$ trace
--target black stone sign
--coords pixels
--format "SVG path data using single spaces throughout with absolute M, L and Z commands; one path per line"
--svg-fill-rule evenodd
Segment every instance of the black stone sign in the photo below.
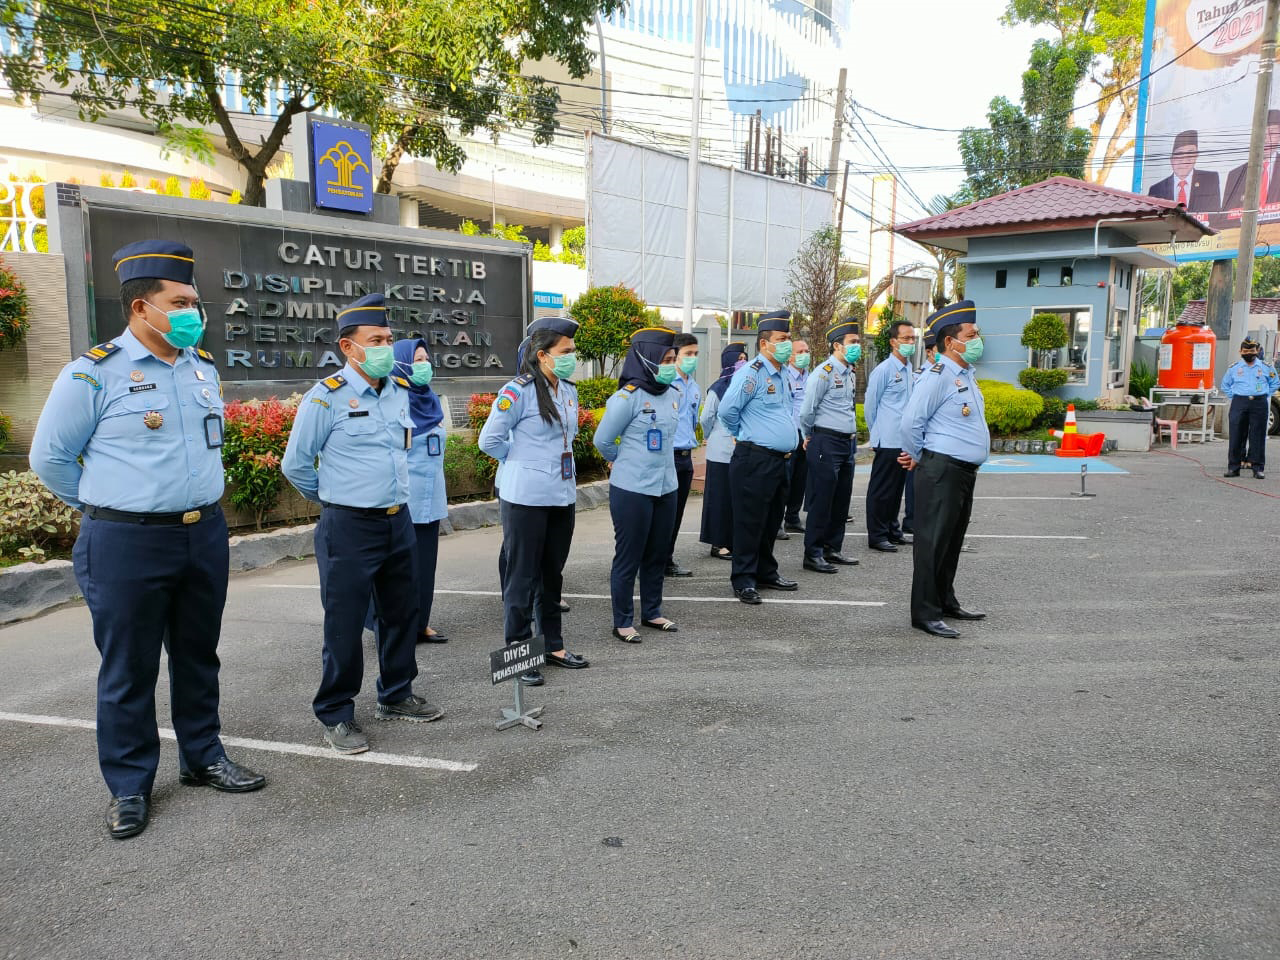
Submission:
M 89 205 L 87 213 L 93 299 L 91 342 L 103 342 L 124 330 L 111 253 L 128 242 L 146 238 L 168 238 L 191 246 L 196 258 L 195 278 L 208 324 L 201 346 L 213 353 L 224 381 L 314 381 L 341 368 L 345 361 L 337 347 L 336 313 L 368 292 L 386 295 L 390 322 L 398 337 L 421 336 L 427 341 L 439 377 L 505 377 L 514 375 L 514 356 L 523 333 L 527 301 L 527 254 L 442 244 L 425 230 L 422 243 L 398 240 Z
M 509 645 L 490 654 L 492 681 L 494 685 L 512 679 L 529 670 L 543 666 L 546 662 L 544 641 L 536 637 L 523 643 Z

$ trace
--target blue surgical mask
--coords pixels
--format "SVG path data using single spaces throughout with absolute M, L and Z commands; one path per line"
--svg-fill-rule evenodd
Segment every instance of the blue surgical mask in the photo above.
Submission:
M 412 365 L 412 371 L 409 376 L 409 380 L 416 385 L 423 386 L 427 385 L 431 382 L 433 375 L 433 368 L 431 363 L 425 360 L 419 361 L 415 360 Z
M 364 359 L 356 362 L 358 367 L 371 378 L 380 379 L 388 375 L 395 368 L 394 352 L 392 346 L 368 346 L 360 345 L 364 353 Z
M 848 364 L 855 364 L 861 359 L 861 346 L 858 344 L 846 345 L 845 354 L 845 359 Z
M 774 349 L 774 360 L 779 364 L 783 364 L 787 362 L 792 355 L 793 349 L 792 341 L 782 341 L 775 344 Z
M 170 329 L 166 332 L 161 331 L 144 319 L 150 327 L 158 333 L 172 346 L 179 349 L 186 349 L 198 343 L 204 332 L 203 316 L 197 307 L 189 307 L 171 311 L 164 311 L 144 298 L 143 302 L 160 312 L 164 313 L 168 319 Z
M 570 379 L 576 371 L 576 353 L 569 353 L 556 356 L 553 361 L 553 372 L 557 379 Z
M 810 354 L 807 352 L 802 352 L 794 355 L 793 362 L 796 368 L 803 371 L 809 366 L 810 358 Z
M 984 343 L 980 336 L 966 342 L 964 346 L 963 358 L 968 364 L 973 364 L 981 360 L 984 350 Z
M 654 376 L 656 381 L 662 385 L 670 385 L 676 378 L 678 371 L 676 363 L 658 365 Z
M 915 354 L 915 343 L 900 343 L 897 350 L 904 359 L 909 359 Z

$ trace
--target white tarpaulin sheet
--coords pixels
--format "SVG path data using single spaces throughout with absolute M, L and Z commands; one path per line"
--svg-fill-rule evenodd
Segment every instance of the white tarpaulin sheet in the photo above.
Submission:
M 832 196 L 827 190 L 702 162 L 699 166 L 698 216 L 693 307 L 701 309 L 762 311 L 780 308 L 789 292 L 787 277 L 791 261 L 807 236 L 831 222 Z M 592 285 L 625 284 L 652 306 L 678 307 L 683 301 L 687 158 L 598 135 L 588 138 L 588 264 Z

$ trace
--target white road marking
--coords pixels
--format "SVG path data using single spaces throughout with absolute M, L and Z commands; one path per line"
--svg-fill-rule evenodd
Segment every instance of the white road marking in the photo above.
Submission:
M 1095 502 L 1092 498 L 1082 498 L 1070 496 L 974 496 L 974 500 L 1050 501 L 1072 501 L 1084 503 Z
M 812 605 L 828 605 L 870 607 L 886 606 L 885 602 L 847 600 L 770 598 L 767 602 Z M 741 602 L 735 597 L 704 597 L 664 595 L 664 601 L 703 602 L 736 603 Z M 435 594 L 495 597 L 501 597 L 501 591 L 448 589 L 436 588 Z M 254 584 L 258 588 L 275 588 L 319 590 L 319 585 L 301 584 Z M 600 594 L 580 594 L 568 593 L 563 595 L 564 599 L 579 599 L 610 600 L 611 596 Z
M 477 768 L 477 764 L 460 762 L 428 757 L 392 754 L 373 751 L 350 755 L 339 754 L 329 748 L 314 745 L 296 744 L 248 738 L 221 736 L 222 743 L 226 746 L 336 760 L 441 770 L 452 772 L 471 772 Z M 0 719 L 20 723 L 66 727 L 90 730 L 96 730 L 95 722 L 76 718 L 0 712 Z M 160 727 L 158 732 L 161 738 L 176 741 L 176 733 L 172 729 Z
M 1007 539 L 1059 540 L 1086 540 L 1090 538 L 1085 536 L 1071 535 L 1009 535 L 987 534 L 978 534 L 966 533 L 966 538 Z

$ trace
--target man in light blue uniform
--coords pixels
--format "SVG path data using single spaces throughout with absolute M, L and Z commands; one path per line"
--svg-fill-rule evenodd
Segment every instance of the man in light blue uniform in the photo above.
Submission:
M 665 577 L 686 577 L 692 575 L 692 571 L 681 566 L 675 559 L 675 549 L 694 475 L 693 450 L 697 445 L 696 431 L 702 391 L 694 377 L 698 359 L 698 340 L 691 334 L 675 334 L 672 346 L 677 351 L 676 360 L 678 375 L 673 385 L 680 391 L 678 418 L 674 440 L 674 457 L 678 483 L 675 520 L 671 536 L 671 545 L 665 568 Z
M 826 335 L 831 355 L 810 377 L 799 423 L 805 440 L 805 456 L 808 461 L 806 498 L 809 504 L 803 568 L 822 573 L 836 573 L 836 564 L 856 565 L 859 561 L 844 556 L 841 552 L 852 489 L 856 443 L 856 383 L 855 366 L 861 354 L 859 325 L 854 321 L 848 320 L 830 327 Z
M 354 699 L 361 689 L 364 669 L 362 633 L 371 595 L 376 613 L 379 667 L 377 719 L 425 722 L 440 718 L 444 711 L 413 693 L 412 683 L 417 674 L 415 647 L 419 609 L 415 535 L 407 504 L 409 493 L 407 451 L 413 439 L 408 392 L 391 378 L 395 362 L 383 295 L 371 293 L 337 314 L 339 345 L 348 361 L 341 372 L 319 382 L 302 398 L 282 463 L 283 474 L 304 497 L 323 506 L 314 535 L 324 617 L 322 679 L 312 705 L 327 742 L 339 753 L 352 754 L 369 750 L 368 740 L 354 716 Z
M 1240 360 L 1228 367 L 1221 385 L 1222 392 L 1232 398 L 1229 410 L 1229 453 L 1228 468 L 1225 477 L 1238 477 L 1242 461 L 1249 461 L 1255 479 L 1264 479 L 1266 432 L 1270 397 L 1280 386 L 1276 371 L 1260 359 L 1261 346 L 1257 341 L 1247 338 L 1240 345 Z
M 106 816 L 110 836 L 121 840 L 146 829 L 160 751 L 154 697 L 162 646 L 169 657 L 172 720 L 179 742 L 180 782 L 240 793 L 263 787 L 265 778 L 228 760 L 220 740 L 218 643 L 229 574 L 227 525 L 218 501 L 223 492 L 223 402 L 213 355 L 195 348 L 205 327 L 194 285 L 194 253 L 183 244 L 149 240 L 131 243 L 113 255 L 128 329 L 113 340 L 95 347 L 65 367 L 56 380 L 37 425 L 30 455 L 31 466 L 50 491 L 83 515 L 73 555 L 75 573 L 92 618 L 95 643 L 101 655 L 97 689 L 97 734 L 100 768 L 112 796 Z
M 794 592 L 799 584 L 780 577 L 772 545 L 783 518 L 787 489 L 787 463 L 798 443 L 788 382 L 782 368 L 791 355 L 789 311 L 783 310 L 761 316 L 757 329 L 757 357 L 736 372 L 717 411 L 721 424 L 737 440 L 730 465 L 730 486 L 733 504 L 732 584 L 736 595 L 744 604 L 761 604 L 758 587 Z
M 781 540 L 790 540 L 789 532 L 804 532 L 806 526 L 801 522 L 800 511 L 805 501 L 807 478 L 807 459 L 802 450 L 803 442 L 800 419 L 812 359 L 809 346 L 805 340 L 795 340 L 792 355 L 784 370 L 792 391 L 792 413 L 798 435 L 796 455 L 788 461 L 788 492 L 784 515 L 784 523 L 777 536 Z
M 908 321 L 894 320 L 889 340 L 891 353 L 869 375 L 864 401 L 864 410 L 874 456 L 866 497 L 866 521 L 870 549 L 886 552 L 897 552 L 897 546 L 909 543 L 898 524 L 898 514 L 908 474 L 899 464 L 901 421 L 914 380 L 910 359 L 915 350 L 915 330 Z
M 962 608 L 954 591 L 954 577 L 971 512 L 978 467 L 987 459 L 990 443 L 983 399 L 973 366 L 982 356 L 983 348 L 973 302 L 966 300 L 942 308 L 928 319 L 929 328 L 936 338 L 938 360 L 924 372 L 912 392 L 902 419 L 900 464 L 916 473 L 916 491 L 921 515 L 916 522 L 911 608 L 911 626 L 935 636 L 952 639 L 960 635 L 941 618 L 948 616 L 964 620 L 982 620 L 986 614 Z

